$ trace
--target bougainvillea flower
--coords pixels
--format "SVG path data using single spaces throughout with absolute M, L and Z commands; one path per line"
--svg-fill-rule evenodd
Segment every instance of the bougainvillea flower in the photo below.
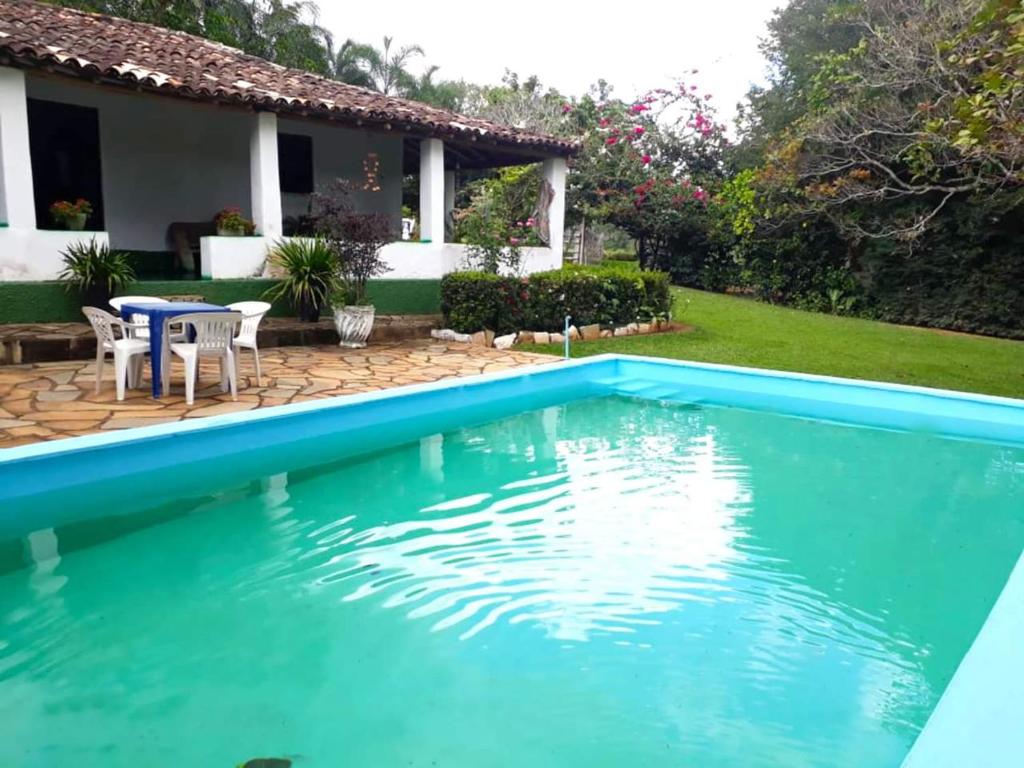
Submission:
M 607 127 L 610 123 L 610 119 L 608 118 L 601 118 L 599 121 L 599 126 L 602 127 Z
M 605 144 L 609 146 L 616 144 L 618 140 L 616 137 L 612 136 L 613 137 L 609 137 L 605 140 Z
M 567 104 L 563 104 L 562 109 L 563 114 L 566 114 L 572 111 L 572 107 L 570 104 L 566 103 Z
M 652 159 L 650 154 L 644 154 L 641 159 L 643 164 L 645 165 L 649 165 Z
M 635 126 L 633 130 L 634 135 L 640 136 L 644 134 L 645 130 L 643 126 Z

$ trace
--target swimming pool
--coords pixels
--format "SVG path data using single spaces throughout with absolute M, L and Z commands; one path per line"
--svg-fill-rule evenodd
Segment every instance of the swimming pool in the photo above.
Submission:
M 0 461 L 0 720 L 0 765 L 236 765 L 254 757 L 288 757 L 296 766 L 503 765 L 897 766 L 905 758 L 987 618 L 1024 546 L 1024 405 L 1015 401 L 719 367 L 608 357 L 385 393 L 10 450 Z

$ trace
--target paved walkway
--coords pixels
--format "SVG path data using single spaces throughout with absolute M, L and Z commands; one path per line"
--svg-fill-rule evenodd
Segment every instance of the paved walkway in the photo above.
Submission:
M 91 360 L 0 366 L 0 449 L 29 443 L 116 429 L 127 428 L 382 389 L 534 364 L 553 359 L 544 355 L 424 341 L 412 341 L 373 345 L 363 350 L 343 350 L 336 346 L 272 348 L 261 352 L 263 386 L 256 386 L 251 356 L 243 350 L 240 388 L 237 403 L 220 391 L 217 363 L 204 361 L 194 406 L 185 405 L 180 360 L 173 366 L 171 394 L 157 400 L 151 399 L 148 380 L 144 389 L 129 390 L 123 403 L 115 400 L 112 358 L 108 358 L 100 394 L 95 394 L 95 365 Z

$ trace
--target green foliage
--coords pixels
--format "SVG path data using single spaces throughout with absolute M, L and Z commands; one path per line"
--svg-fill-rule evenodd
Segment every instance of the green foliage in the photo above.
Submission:
M 565 315 L 570 315 L 576 326 L 593 324 L 618 325 L 654 317 L 668 317 L 671 305 L 668 276 L 662 273 L 634 270 L 627 266 L 603 267 L 570 267 L 532 275 L 528 278 L 505 277 L 483 272 L 460 272 L 444 276 L 441 287 L 442 309 L 447 326 L 461 332 L 474 332 L 486 327 L 500 334 L 521 330 L 556 331 L 563 328 Z
M 327 241 L 321 238 L 296 238 L 277 242 L 270 254 L 270 262 L 285 273 L 285 277 L 265 292 L 264 297 L 271 302 L 285 297 L 304 319 L 315 319 L 326 305 L 328 297 L 337 286 L 337 266 L 334 252 Z
M 268 59 L 285 66 L 306 70 L 329 76 L 333 68 L 330 34 L 317 23 L 318 10 L 315 3 L 304 0 L 293 2 L 286 0 L 205 0 L 201 3 L 190 0 L 59 0 L 59 5 L 108 14 L 195 34 L 240 49 L 246 53 Z
M 639 257 L 633 248 L 605 248 L 602 255 L 603 261 L 609 261 L 637 263 Z
M 441 309 L 446 326 L 460 332 L 471 333 L 486 328 L 502 334 L 522 329 L 529 297 L 528 284 L 524 278 L 503 276 L 483 271 L 453 272 L 443 277 L 441 283 Z
M 87 243 L 83 241 L 70 244 L 62 254 L 64 266 L 59 275 L 59 279 L 67 290 L 76 290 L 84 293 L 96 289 L 104 290 L 108 296 L 123 288 L 135 279 L 135 274 L 124 252 L 112 250 L 105 244 L 98 244 L 94 238 Z
M 901 322 L 1012 336 L 1024 334 L 1024 249 L 1019 224 L 1024 200 L 1024 15 L 1017 0 L 792 0 L 774 18 L 765 48 L 775 68 L 770 89 L 753 92 L 740 123 L 744 139 L 731 158 L 735 167 L 747 168 L 722 185 L 709 212 L 708 240 L 689 249 L 684 269 L 673 265 L 673 276 L 688 285 L 747 293 L 769 301 L 838 314 L 859 314 Z
M 521 264 L 521 247 L 542 245 L 535 216 L 540 186 L 539 168 L 535 165 L 501 168 L 493 175 L 475 182 L 469 186 L 470 203 L 467 207 L 456 211 L 454 240 L 468 245 L 468 267 L 494 273 L 501 271 L 516 272 Z

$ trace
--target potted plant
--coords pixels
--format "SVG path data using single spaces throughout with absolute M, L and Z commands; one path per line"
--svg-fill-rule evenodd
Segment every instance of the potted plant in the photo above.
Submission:
M 284 272 L 284 278 L 265 292 L 264 297 L 271 301 L 284 297 L 288 298 L 296 309 L 300 320 L 306 322 L 318 322 L 321 312 L 337 283 L 336 274 L 337 270 L 334 252 L 326 241 L 321 238 L 297 238 L 278 242 L 272 249 L 269 258 L 274 265 Z
M 67 230 L 78 231 L 84 230 L 88 218 L 93 212 L 91 204 L 83 198 L 79 198 L 73 202 L 62 200 L 54 202 L 49 209 L 51 217 L 55 224 L 62 226 Z
M 74 243 L 61 253 L 64 261 L 64 267 L 59 276 L 67 289 L 80 291 L 82 306 L 106 308 L 112 296 L 135 280 L 135 273 L 129 262 L 125 253 L 111 250 L 107 244 L 98 244 L 94 238 L 88 242 L 83 241 Z
M 253 222 L 243 216 L 240 208 L 236 207 L 229 207 L 219 211 L 215 218 L 215 222 L 218 236 L 241 236 L 252 235 L 255 231 L 255 226 Z
M 364 347 L 372 330 L 375 314 L 375 307 L 367 302 L 367 284 L 370 279 L 389 270 L 380 255 L 381 249 L 394 238 L 394 227 L 391 218 L 382 213 L 362 213 L 355 211 L 351 201 L 351 185 L 343 180 L 337 180 L 326 192 L 315 195 L 313 200 L 314 218 L 317 230 L 328 243 L 335 257 L 338 277 L 337 289 L 331 295 L 335 326 L 340 338 L 340 346 L 356 348 Z

